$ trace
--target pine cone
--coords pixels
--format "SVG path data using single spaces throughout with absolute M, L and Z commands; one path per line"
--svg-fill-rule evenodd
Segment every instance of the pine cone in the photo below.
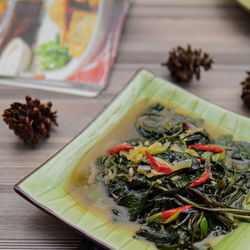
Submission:
M 50 136 L 50 131 L 52 124 L 58 125 L 56 121 L 56 111 L 52 112 L 51 109 L 52 105 L 51 101 L 45 104 L 40 103 L 40 99 L 33 99 L 29 96 L 26 96 L 26 104 L 15 102 L 11 104 L 10 108 L 5 109 L 2 115 L 4 121 L 8 124 L 10 129 L 13 129 L 15 134 L 24 140 L 24 142 L 38 143 L 40 137 L 46 138 Z
M 250 107 L 250 71 L 247 72 L 248 76 L 243 82 L 240 83 L 243 85 L 242 93 L 241 97 L 246 105 L 249 107 Z
M 207 70 L 211 69 L 211 66 L 213 62 L 208 53 L 204 52 L 202 56 L 202 49 L 197 50 L 199 49 L 192 50 L 191 45 L 187 45 L 187 50 L 180 46 L 176 47 L 178 48 L 173 50 L 169 52 L 169 58 L 167 62 L 161 64 L 168 68 L 174 80 L 178 82 L 188 82 L 192 80 L 194 75 L 195 75 L 197 80 L 201 79 L 200 78 L 200 73 L 201 75 L 200 69 L 201 65 L 205 70 Z

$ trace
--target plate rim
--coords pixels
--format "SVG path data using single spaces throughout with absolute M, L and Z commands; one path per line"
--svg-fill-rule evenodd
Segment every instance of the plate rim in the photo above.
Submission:
M 249 12 L 250 12 L 250 1 L 249 3 L 245 3 L 245 1 L 240 0 L 236 0 L 237 3 L 244 9 Z
M 58 215 L 52 210 L 40 203 L 36 201 L 27 193 L 23 190 L 22 189 L 19 185 L 22 181 L 21 179 L 20 183 L 17 183 L 14 187 L 14 191 L 18 194 L 23 198 L 42 211 L 51 216 L 68 227 L 68 228 L 72 229 L 76 232 L 88 239 L 92 241 L 102 247 L 109 250 L 115 250 L 115 248 L 113 248 L 108 244 L 100 240 L 83 230 L 77 227 L 73 224 L 67 221 Z M 34 172 L 44 165 L 47 161 L 33 171 Z M 30 174 L 23 179 L 24 180 L 29 177 Z M 57 154 L 56 152 L 55 156 Z M 51 156 L 54 157 L 54 156 L 55 155 Z
M 206 98 L 202 98 L 177 85 L 162 77 L 159 77 L 154 73 L 150 70 L 144 67 L 140 67 L 142 68 L 137 69 L 134 73 L 124 85 L 118 93 L 100 110 L 94 118 L 90 120 L 88 124 L 82 129 L 68 142 L 63 146 L 55 153 L 40 165 L 14 185 L 14 191 L 30 203 L 46 213 L 56 219 L 56 220 L 61 222 L 81 235 L 92 241 L 102 247 L 106 249 L 110 249 L 111 250 L 116 249 L 112 247 L 112 246 L 105 242 L 96 238 L 84 230 L 69 222 L 64 219 L 58 214 L 51 209 L 45 206 L 41 203 L 37 201 L 33 198 L 26 192 L 20 187 L 20 184 L 27 179 L 41 168 L 48 162 L 56 156 L 73 141 L 89 127 L 90 127 L 99 116 L 110 106 L 111 106 L 114 101 L 119 98 L 124 91 L 128 88 L 130 84 L 136 77 L 141 72 L 145 71 L 148 73 L 152 74 L 153 77 L 161 79 L 171 84 L 176 88 L 181 89 L 186 92 L 196 97 L 209 103 L 230 113 L 250 121 L 250 118 L 237 113 L 212 102 L 207 100 Z
M 21 196 L 23 198 L 44 212 L 56 219 L 56 220 L 61 222 L 81 235 L 93 241 L 93 242 L 106 249 L 114 250 L 116 250 L 109 245 L 109 244 L 97 239 L 97 238 L 88 233 L 84 230 L 80 229 L 73 224 L 67 221 L 61 217 L 52 210 L 45 206 L 41 203 L 32 198 L 31 196 L 20 187 L 20 184 L 27 179 L 41 168 L 48 162 L 54 158 L 57 155 L 72 142 L 81 134 L 105 111 L 123 92 L 129 85 L 131 82 L 141 71 L 146 70 L 155 76 L 155 74 L 151 71 L 145 68 L 142 67 L 138 69 L 135 72 L 129 79 L 121 89 L 118 93 L 118 94 L 113 97 L 110 102 L 108 102 L 94 118 L 90 120 L 90 122 L 82 129 L 68 142 L 55 153 L 40 165 L 19 181 L 15 184 L 13 188 L 15 192 Z

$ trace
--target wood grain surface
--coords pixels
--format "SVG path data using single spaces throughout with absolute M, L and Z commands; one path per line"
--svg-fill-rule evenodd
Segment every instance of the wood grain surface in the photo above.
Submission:
M 40 145 L 34 147 L 25 145 L 9 130 L 4 122 L 0 122 L 0 249 L 95 249 L 94 245 L 87 241 L 83 241 L 80 248 L 81 237 L 61 223 L 45 214 L 17 195 L 13 190 L 13 185 L 41 164 L 56 152 L 79 132 L 101 111 L 122 88 L 139 67 L 146 67 L 158 75 L 170 80 L 169 73 L 159 64 L 167 59 L 167 51 L 177 45 L 185 45 L 190 42 L 194 47 L 199 47 L 209 52 L 215 61 L 212 72 L 202 72 L 201 82 L 195 81 L 189 84 L 184 84 L 180 86 L 197 95 L 230 110 L 250 118 L 250 110 L 244 106 L 240 97 L 241 93 L 241 87 L 240 83 L 246 76 L 245 70 L 250 70 L 250 14 L 246 12 L 232 0 L 134 0 L 125 24 L 117 59 L 111 75 L 108 88 L 98 97 L 93 99 L 63 94 L 14 87 L 0 86 L 0 113 L 14 101 L 23 102 L 26 94 L 39 98 L 44 102 L 49 100 L 53 101 L 54 109 L 58 110 L 58 119 L 59 127 L 54 129 L 50 138 Z

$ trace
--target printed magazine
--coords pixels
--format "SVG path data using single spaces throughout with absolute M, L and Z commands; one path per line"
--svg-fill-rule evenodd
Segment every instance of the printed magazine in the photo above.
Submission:
M 11 0 L 4 0 L 0 2 L 0 84 L 41 89 L 67 93 L 92 97 L 97 96 L 106 86 L 111 68 L 114 63 L 118 47 L 121 32 L 123 24 L 129 5 L 129 0 Z

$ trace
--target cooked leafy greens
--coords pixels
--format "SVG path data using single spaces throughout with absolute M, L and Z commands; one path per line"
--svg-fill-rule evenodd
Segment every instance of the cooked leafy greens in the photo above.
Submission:
M 151 107 L 137 119 L 135 124 L 139 137 L 135 139 L 128 140 L 124 144 L 112 149 L 105 155 L 97 159 L 98 167 L 100 172 L 98 179 L 104 186 L 108 194 L 118 205 L 126 207 L 129 219 L 143 225 L 136 233 L 134 238 L 145 239 L 152 242 L 160 249 L 204 249 L 203 241 L 212 236 L 217 236 L 228 233 L 237 227 L 237 222 L 241 220 L 249 222 L 250 218 L 250 211 L 245 208 L 250 199 L 250 177 L 249 173 L 250 163 L 250 142 L 235 142 L 231 135 L 225 135 L 213 140 L 202 126 L 203 120 L 190 118 L 178 114 L 174 111 L 166 108 L 160 104 L 156 104 Z M 111 211 L 119 219 L 119 209 L 115 208 Z

